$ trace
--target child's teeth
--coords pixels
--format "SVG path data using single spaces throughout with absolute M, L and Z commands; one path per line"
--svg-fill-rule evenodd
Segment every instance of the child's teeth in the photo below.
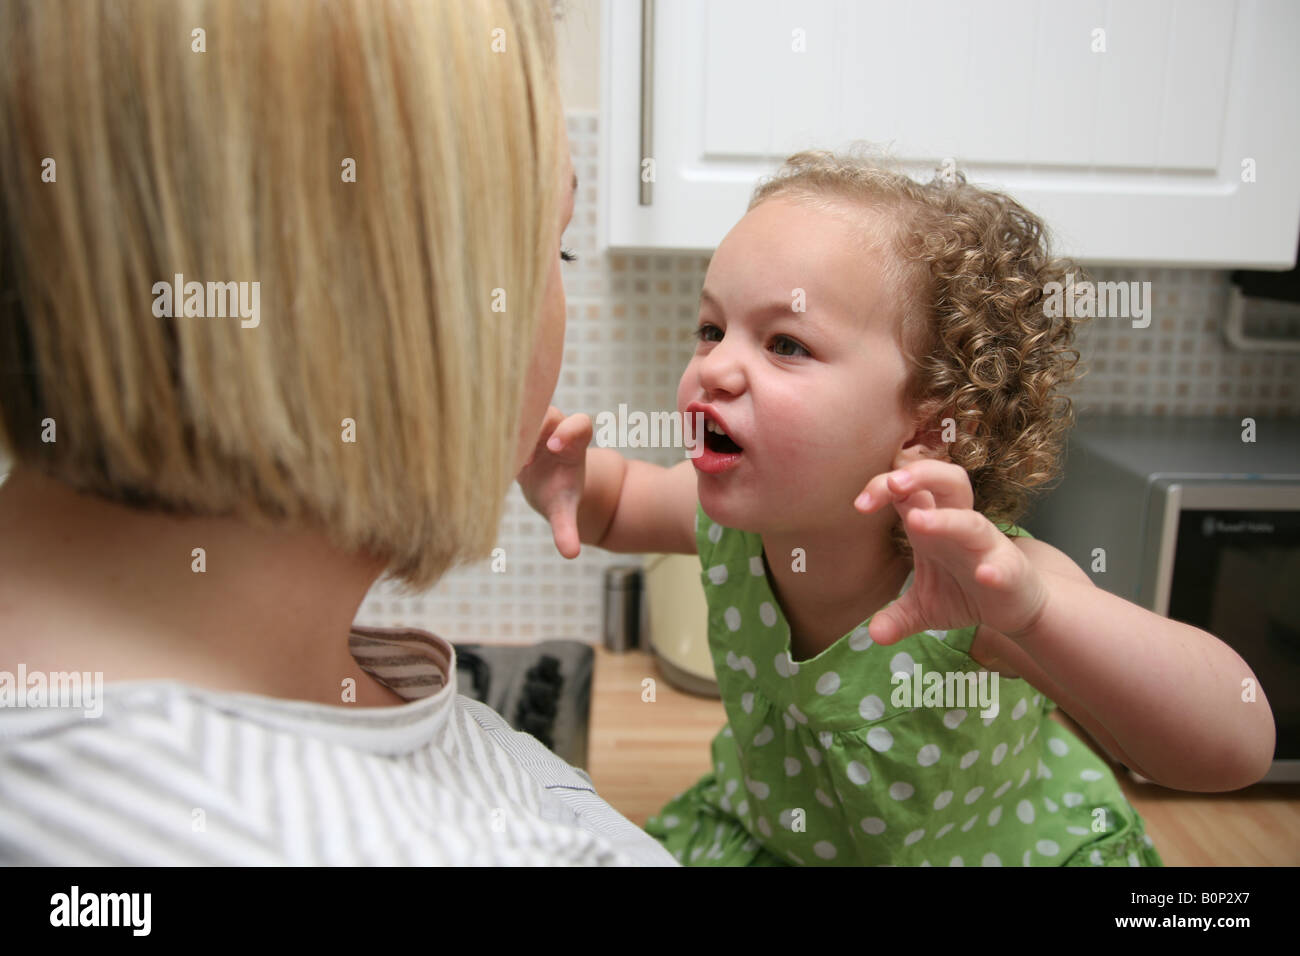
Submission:
M 706 430 L 716 434 L 725 435 L 726 433 L 711 420 L 706 420 Z

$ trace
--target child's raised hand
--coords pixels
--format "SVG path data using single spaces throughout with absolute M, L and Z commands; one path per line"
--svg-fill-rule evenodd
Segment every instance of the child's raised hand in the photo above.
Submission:
M 872 641 L 886 645 L 923 630 L 956 628 L 982 624 L 1011 637 L 1028 626 L 1040 612 L 1047 597 L 1046 584 L 1019 548 L 983 515 L 973 510 L 973 494 L 967 472 L 955 464 L 929 459 L 914 460 L 872 479 L 854 504 L 861 513 L 871 513 L 891 503 L 898 511 L 913 550 L 914 574 L 911 586 L 897 601 L 876 613 L 868 625 Z
M 584 492 L 587 449 L 593 437 L 593 426 L 589 416 L 579 413 L 567 417 L 556 406 L 550 406 L 544 419 L 534 451 L 517 476 L 527 503 L 550 522 L 557 550 L 566 558 L 575 558 L 580 552 L 580 538 L 578 526 L 578 509 Z

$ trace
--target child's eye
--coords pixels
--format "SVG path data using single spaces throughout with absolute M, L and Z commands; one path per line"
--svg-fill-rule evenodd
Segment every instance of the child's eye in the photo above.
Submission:
M 561 248 L 560 260 L 567 262 L 573 262 L 578 260 L 577 255 L 566 249 Z
M 709 323 L 703 323 L 697 327 L 694 334 L 698 341 L 713 341 L 706 337 L 709 331 L 718 331 L 717 327 Z
M 775 341 L 788 343 L 799 351 L 794 353 L 785 354 L 785 357 L 793 357 L 801 352 L 804 355 L 811 355 L 801 344 L 787 336 L 778 336 Z M 779 352 L 776 354 L 784 354 Z

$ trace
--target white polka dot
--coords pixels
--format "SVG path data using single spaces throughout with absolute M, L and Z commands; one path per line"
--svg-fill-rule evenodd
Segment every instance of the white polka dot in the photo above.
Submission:
M 1086 769 L 1080 772 L 1081 779 L 1088 781 L 1096 781 L 1102 779 L 1102 774 L 1094 769 Z
M 739 781 L 730 778 L 727 782 L 724 788 L 725 793 L 729 796 L 733 794 L 735 790 L 739 787 Z
M 1058 805 L 1048 797 L 1044 796 L 1043 801 L 1045 808 L 1050 812 L 1054 813 L 1058 811 Z
M 1092 850 L 1089 856 L 1090 862 L 1095 866 L 1099 866 L 1103 864 L 1103 860 L 1098 850 Z
M 1018 789 L 1024 786 L 1028 781 L 1030 777 L 1031 772 L 1029 768 L 1026 768 L 1023 774 L 1019 784 L 1017 786 Z
M 1027 739 L 1031 742 L 1038 732 L 1038 726 L 1034 726 L 1030 731 Z
M 884 704 L 880 697 L 874 694 L 866 696 L 862 699 L 859 705 L 859 713 L 863 720 L 872 721 L 879 719 L 884 714 Z
M 820 788 L 815 789 L 815 796 L 821 804 L 829 808 L 834 808 L 834 801 Z
M 784 760 L 784 768 L 787 776 L 796 776 L 801 770 L 801 763 L 796 759 L 792 757 L 786 757 Z
M 1026 850 L 1022 858 L 1022 866 L 1029 867 L 1031 864 L 1031 859 L 1032 855 L 1030 850 Z
M 1039 759 L 1037 769 L 1036 778 L 1041 779 L 1050 779 L 1052 776 L 1051 772 L 1046 766 L 1041 759 Z
M 1062 757 L 1068 752 L 1068 748 L 1065 742 L 1060 737 L 1051 737 L 1047 742 L 1048 747 L 1055 756 Z
M 1033 823 L 1035 816 L 1035 812 L 1032 804 L 1027 800 L 1022 800 L 1017 804 L 1016 811 L 1016 815 L 1023 823 L 1028 824 Z
M 794 730 L 795 724 L 794 719 L 787 713 L 783 713 L 782 716 L 786 729 L 791 731 Z
M 954 709 L 946 712 L 943 719 L 944 725 L 949 729 L 955 729 L 963 722 L 967 715 L 967 711 L 963 709 Z
M 961 769 L 966 769 L 975 763 L 979 756 L 979 750 L 973 750 L 963 755 L 959 765 Z
M 760 800 L 766 800 L 770 794 L 770 787 L 766 784 L 760 781 L 752 780 L 746 780 L 746 786 L 749 791 Z
M 1000 820 L 1003 807 L 999 806 L 993 809 L 989 814 L 987 820 L 989 826 L 995 826 Z
M 1022 734 L 1017 744 L 1012 751 L 1013 756 L 1021 753 L 1024 747 L 1026 740 L 1025 736 Z
M 915 843 L 924 837 L 925 831 L 924 829 L 917 829 L 907 835 L 904 840 L 904 846 L 909 846 Z
M 724 619 L 727 626 L 732 632 L 738 631 L 741 625 L 741 618 L 739 610 L 734 607 L 728 607 L 724 613 Z
M 1088 836 L 1090 831 L 1086 828 L 1075 826 L 1070 826 L 1066 828 L 1067 832 L 1077 836 Z
M 968 832 L 975 824 L 978 818 L 978 814 L 973 816 L 962 825 L 960 829 L 964 832 Z
M 778 675 L 784 678 L 792 676 L 797 670 L 787 651 L 782 651 L 775 656 L 774 661 L 774 667 Z
M 1000 859 L 996 854 L 989 852 L 982 858 L 981 865 L 985 867 L 998 867 L 1002 866 Z
M 968 806 L 978 800 L 983 793 L 985 788 L 982 786 L 976 786 L 969 791 L 963 799 Z
M 726 565 L 716 565 L 708 569 L 707 574 L 712 584 L 716 586 L 720 586 L 726 582 L 728 577 Z
M 964 863 L 961 856 L 956 856 L 951 859 L 949 866 L 953 867 L 964 867 Z
M 749 678 L 752 680 L 756 679 L 756 667 L 753 661 L 747 656 L 741 656 L 740 661 Z
M 1136 853 L 1130 852 L 1127 856 L 1127 861 L 1130 867 L 1138 867 L 1141 865 Z
M 741 704 L 742 708 L 747 715 L 753 712 L 754 696 L 753 692 L 744 692 L 741 697 Z
M 849 647 L 855 651 L 863 651 L 870 647 L 874 642 L 870 639 L 867 627 L 858 627 L 851 634 L 849 640 Z
M 734 670 L 741 670 L 743 665 L 733 651 L 728 651 L 725 661 L 728 667 Z
M 708 537 L 711 542 L 716 544 L 720 540 L 722 533 L 722 526 L 715 523 L 709 527 L 707 534 Z
M 733 732 L 730 726 L 728 726 L 723 729 L 722 733 L 724 737 L 733 737 Z
M 1021 698 L 1012 709 L 1011 716 L 1013 720 L 1018 720 L 1023 717 L 1027 710 L 1027 703 L 1025 699 Z
M 949 790 L 945 790 L 937 795 L 933 805 L 935 810 L 941 810 L 949 804 L 953 796 L 953 791 Z
M 814 767 L 819 766 L 822 758 L 820 753 L 813 748 L 805 745 L 804 748 L 810 762 Z
M 868 769 L 858 761 L 854 760 L 849 762 L 846 768 L 846 775 L 851 782 L 857 785 L 864 785 L 870 781 L 871 775 Z
M 746 815 L 749 809 L 747 800 L 743 800 L 736 806 L 736 814 L 742 817 Z
M 668 829 L 674 829 L 680 825 L 680 818 L 674 815 L 669 815 L 663 818 L 663 825 Z
M 1004 743 L 1000 743 L 994 748 L 991 759 L 992 765 L 997 766 L 1004 759 L 1007 749 L 1007 745 Z
M 833 735 L 829 732 L 824 731 L 819 733 L 818 738 L 823 748 L 829 750 L 833 742 Z
M 763 601 L 759 607 L 759 617 L 763 624 L 769 627 L 774 626 L 777 620 L 777 615 L 773 606 L 769 602 Z
M 719 802 L 723 809 L 727 811 L 727 812 L 731 812 L 732 808 L 729 798 L 724 796 L 720 800 Z
M 919 865 L 922 867 L 930 867 L 931 865 L 928 860 L 925 861 L 921 861 L 923 862 Z
M 763 835 L 770 838 L 772 835 L 772 830 L 768 821 L 762 817 L 756 819 L 756 826 Z
M 893 743 L 893 738 L 889 731 L 882 727 L 874 727 L 868 733 L 866 739 L 869 746 L 874 750 L 881 753 L 888 751 Z
M 828 671 L 819 678 L 816 685 L 816 691 L 823 696 L 828 696 L 834 693 L 839 689 L 841 681 L 837 672 L 833 671 Z
M 793 825 L 795 810 L 791 809 L 784 809 L 778 815 L 778 822 L 784 829 L 793 831 Z
M 1063 802 L 1066 807 L 1071 808 L 1080 805 L 1083 801 L 1083 795 L 1076 792 L 1067 792 L 1062 795 Z
M 833 844 L 826 841 L 819 841 L 814 846 L 814 851 L 820 858 L 829 860 L 835 858 L 837 851 Z
M 790 714 L 795 720 L 804 725 L 808 724 L 808 719 L 794 703 L 790 704 L 788 709 Z
M 751 575 L 758 577 L 765 577 L 765 569 L 763 559 L 761 555 L 750 556 L 749 565 Z
M 877 835 L 884 832 L 886 828 L 886 824 L 882 819 L 874 817 L 870 817 L 862 820 L 860 826 L 867 833 L 873 835 Z
M 890 669 L 892 674 L 902 673 L 906 675 L 910 678 L 913 674 L 914 662 L 913 658 L 906 652 L 899 652 L 890 660 Z
M 945 640 L 948 632 L 946 630 L 936 629 L 928 629 L 924 633 L 939 640 Z
M 993 797 L 996 799 L 1001 797 L 1012 785 L 1012 780 L 1007 780 L 994 792 Z
M 1035 847 L 1038 853 L 1044 856 L 1053 857 L 1059 854 L 1060 850 L 1059 845 L 1053 841 L 1045 839 L 1037 842 Z
M 941 755 L 938 746 L 933 744 L 927 744 L 918 751 L 917 760 L 918 764 L 922 766 L 931 766 L 939 760 Z
M 753 745 L 759 747 L 763 746 L 770 742 L 774 739 L 775 735 L 773 728 L 769 725 L 764 725 L 762 729 L 754 736 Z
M 915 790 L 913 786 L 906 782 L 900 781 L 891 785 L 888 792 L 893 799 L 900 801 L 907 800 L 914 794 Z
M 954 824 L 951 823 L 947 823 L 936 833 L 934 838 L 937 839 L 941 838 L 949 832 L 953 828 Z
M 692 850 L 691 855 L 691 860 L 694 861 L 704 852 L 704 847 L 700 846 Z

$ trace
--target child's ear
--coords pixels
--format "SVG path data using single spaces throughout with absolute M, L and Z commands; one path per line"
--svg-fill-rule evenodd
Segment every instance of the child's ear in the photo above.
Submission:
M 950 433 L 954 431 L 955 423 L 953 418 L 949 417 L 924 422 L 919 421 L 915 424 L 913 432 L 904 442 L 895 459 L 894 468 L 900 468 L 911 462 L 927 458 L 938 460 L 949 460 L 949 447 L 952 439 Z

